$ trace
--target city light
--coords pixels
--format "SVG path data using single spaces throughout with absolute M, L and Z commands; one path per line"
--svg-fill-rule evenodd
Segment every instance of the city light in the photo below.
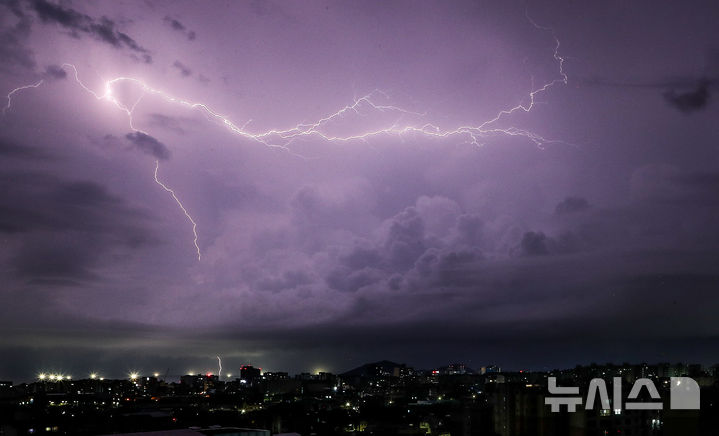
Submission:
M 139 377 L 139 374 L 134 372 L 129 374 L 129 378 L 134 381 L 135 380 Z
M 94 380 L 95 379 L 97 378 L 97 374 L 95 373 L 91 373 L 90 376 L 90 378 Z
M 46 375 L 44 373 L 40 373 L 42 374 L 39 374 L 38 378 L 41 380 L 45 380 L 46 379 Z

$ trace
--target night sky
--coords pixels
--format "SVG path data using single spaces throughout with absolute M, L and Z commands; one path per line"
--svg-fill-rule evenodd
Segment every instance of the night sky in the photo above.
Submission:
M 460 361 L 473 368 L 495 363 L 506 369 L 572 367 L 579 363 L 685 361 L 719 363 L 719 111 L 715 96 L 719 85 L 719 9 L 713 2 L 586 2 L 382 1 L 104 2 L 3 0 L 0 9 L 0 96 L 8 93 L 0 123 L 0 379 L 31 380 L 39 372 L 122 377 L 129 373 L 217 371 L 217 354 L 229 373 L 248 363 L 270 371 L 340 371 L 385 358 L 425 369 Z

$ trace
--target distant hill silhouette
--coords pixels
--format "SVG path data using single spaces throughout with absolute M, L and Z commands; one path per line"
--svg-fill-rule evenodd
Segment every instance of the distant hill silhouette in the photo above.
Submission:
M 378 373 L 387 373 L 392 374 L 395 368 L 407 366 L 404 364 L 400 364 L 386 360 L 365 364 L 341 374 L 339 375 L 346 377 L 369 377 L 378 375 Z
M 340 374 L 340 376 L 347 377 L 374 377 L 384 374 L 393 375 L 395 368 L 410 368 L 406 364 L 393 362 L 388 360 L 383 360 L 376 362 L 368 363 Z M 458 371 L 462 366 L 464 374 L 478 374 L 475 370 L 462 364 L 457 363 L 448 365 L 436 368 L 441 374 L 454 373 L 451 371 Z M 423 370 L 416 370 L 414 371 L 423 372 Z

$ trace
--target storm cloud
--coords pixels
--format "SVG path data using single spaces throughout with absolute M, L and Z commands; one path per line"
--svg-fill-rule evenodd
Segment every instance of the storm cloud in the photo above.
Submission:
M 4 24 L 0 30 L 0 55 L 5 61 L 0 66 L 3 71 L 12 71 L 18 69 L 26 71 L 35 68 L 36 64 L 33 50 L 27 46 L 27 40 L 31 33 L 32 21 L 29 17 L 24 14 L 19 2 L 11 2 L 4 2 L 0 7 L 8 10 L 17 20 L 14 24 Z
M 46 67 L 44 74 L 46 78 L 55 79 L 55 80 L 64 79 L 67 77 L 67 73 L 61 66 L 55 65 L 50 65 Z
M 712 83 L 700 84 L 705 52 L 696 42 L 717 38 L 717 8 L 696 13 L 679 4 L 608 3 L 527 5 L 427 2 L 420 9 L 410 2 L 277 3 L 173 3 L 172 11 L 160 4 L 33 2 L 3 4 L 0 82 L 13 107 L 0 119 L 0 240 L 2 326 L 0 376 L 21 381 L 51 366 L 76 375 L 99 368 L 108 376 L 123 376 L 129 366 L 143 372 L 214 369 L 218 353 L 229 368 L 251 361 L 265 368 L 295 372 L 321 368 L 339 372 L 372 360 L 391 359 L 426 369 L 460 360 L 473 367 L 494 363 L 509 369 L 564 367 L 595 361 L 719 360 L 716 323 L 719 247 L 718 209 L 719 161 Z M 603 77 L 602 84 L 583 81 L 581 77 Z M 545 92 L 529 93 L 550 82 Z M 681 33 L 673 19 L 682 16 Z
M 184 35 L 188 40 L 192 41 L 196 39 L 196 33 L 193 31 L 188 29 L 183 23 L 176 19 L 169 16 L 165 16 L 163 20 L 164 23 L 175 31 L 180 33 Z
M 176 60 L 173 64 L 173 67 L 177 69 L 182 76 L 186 77 L 192 75 L 192 70 L 188 67 L 179 61 Z
M 710 100 L 710 81 L 701 81 L 694 90 L 679 92 L 681 91 L 671 90 L 664 93 L 664 97 L 666 102 L 677 109 L 683 112 L 688 113 L 695 111 L 704 109 L 708 104 Z
M 171 154 L 169 149 L 161 142 L 151 136 L 141 132 L 132 132 L 125 135 L 125 138 L 139 150 L 146 154 L 148 154 L 160 160 L 166 160 L 170 158 Z
M 126 48 L 139 55 L 145 63 L 152 63 L 152 58 L 148 51 L 127 34 L 118 30 L 114 21 L 104 16 L 98 20 L 70 8 L 43 0 L 33 0 L 30 5 L 42 22 L 57 24 L 70 31 L 73 36 L 78 37 L 82 35 L 88 35 L 97 40 L 116 48 Z

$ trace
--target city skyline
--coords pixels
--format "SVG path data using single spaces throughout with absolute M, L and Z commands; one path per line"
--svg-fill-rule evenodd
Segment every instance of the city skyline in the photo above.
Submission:
M 289 375 L 285 372 L 262 372 L 257 368 L 244 366 L 239 377 L 227 381 L 210 374 L 183 375 L 177 380 L 169 381 L 158 376 L 143 377 L 136 373 L 118 381 L 93 377 L 84 379 L 46 378 L 27 384 L 14 384 L 0 380 L 0 425 L 6 431 L 31 434 L 43 432 L 66 434 L 135 434 L 139 431 L 156 431 L 147 435 L 220 434 L 224 435 L 317 434 L 375 434 L 520 436 L 538 434 L 567 435 L 638 434 L 661 435 L 707 435 L 716 427 L 718 365 L 708 368 L 690 364 L 591 365 L 547 372 L 506 372 L 495 366 L 484 367 L 477 372 L 458 362 L 429 371 L 422 371 L 389 360 L 366 364 L 342 374 L 325 373 Z M 645 395 L 637 396 L 638 387 L 646 387 Z M 612 396 L 606 389 L 605 380 L 610 380 Z M 580 396 L 562 396 L 570 391 Z
M 60 371 L 40 371 L 25 380 L 11 381 L 15 385 L 38 383 L 58 383 L 84 381 L 138 381 L 142 379 L 151 379 L 171 383 L 180 383 L 189 377 L 197 377 L 229 382 L 233 382 L 258 378 L 279 379 L 325 379 L 329 377 L 341 377 L 346 379 L 372 377 L 374 372 L 390 377 L 401 377 L 392 370 L 401 369 L 403 373 L 402 377 L 418 375 L 429 376 L 466 375 L 475 375 L 490 376 L 494 374 L 519 375 L 566 374 L 581 371 L 606 371 L 607 367 L 614 371 L 625 372 L 640 371 L 647 378 L 664 378 L 684 376 L 708 376 L 715 377 L 719 372 L 719 363 L 709 366 L 693 363 L 682 362 L 600 363 L 595 362 L 585 365 L 580 364 L 570 367 L 541 370 L 506 370 L 496 364 L 486 364 L 480 367 L 473 368 L 461 362 L 454 362 L 428 368 L 419 368 L 405 362 L 395 362 L 387 360 L 374 362 L 365 362 L 358 366 L 337 371 L 331 371 L 325 368 L 314 368 L 313 370 L 294 373 L 278 368 L 268 370 L 248 364 L 239 365 L 222 373 L 217 368 L 201 370 L 190 369 L 184 372 L 178 372 L 168 368 L 165 372 L 132 370 L 124 374 L 112 374 L 94 370 L 74 375 Z M 0 376 L 4 383 L 9 382 Z
M 719 82 L 719 9 L 713 5 L 643 4 L 616 1 L 591 4 L 500 2 L 317 1 L 307 2 L 88 2 L 33 0 L 0 3 L 0 96 L 6 96 L 0 118 L 0 239 L 3 248 L 0 260 L 0 377 L 20 381 L 40 372 L 80 375 L 94 371 L 115 374 L 216 369 L 220 355 L 227 369 L 252 362 L 292 373 L 325 369 L 333 373 L 383 358 L 429 368 L 455 361 L 472 366 L 493 363 L 509 370 L 545 370 L 595 362 L 719 362 L 716 288 L 719 284 L 719 158 L 716 93 Z

